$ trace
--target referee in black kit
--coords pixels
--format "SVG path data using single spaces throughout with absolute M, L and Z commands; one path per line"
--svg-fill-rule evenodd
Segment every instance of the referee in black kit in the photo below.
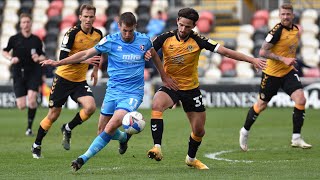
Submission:
M 28 124 L 27 129 L 25 134 L 28 136 L 32 136 L 32 124 L 35 117 L 36 112 L 37 108 L 37 95 L 39 87 L 42 83 L 42 68 L 39 62 L 45 59 L 42 42 L 39 38 L 31 33 L 32 21 L 31 15 L 23 13 L 20 16 L 20 32 L 15 35 L 11 36 L 8 43 L 6 48 L 4 48 L 2 53 L 4 57 L 5 57 L 11 61 L 13 82 L 13 87 L 16 98 L 16 104 L 19 109 L 23 110 L 28 103 Z M 11 49 L 13 51 L 10 53 Z

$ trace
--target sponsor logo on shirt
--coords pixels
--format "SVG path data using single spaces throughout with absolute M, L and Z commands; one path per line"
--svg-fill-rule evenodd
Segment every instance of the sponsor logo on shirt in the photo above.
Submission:
M 123 60 L 138 60 L 142 59 L 142 56 L 141 55 L 129 54 L 124 54 L 122 57 Z

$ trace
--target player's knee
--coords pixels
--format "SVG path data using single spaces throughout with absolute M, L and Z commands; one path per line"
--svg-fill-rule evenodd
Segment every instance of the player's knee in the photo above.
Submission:
M 155 111 L 163 112 L 168 108 L 171 106 L 167 107 L 166 106 L 166 105 L 160 102 L 153 102 L 152 106 L 152 110 Z M 172 104 L 171 108 L 173 106 Z
M 88 108 L 81 109 L 79 113 L 81 120 L 84 121 L 88 120 L 95 111 L 96 108 L 94 107 L 95 108 L 90 108 L 86 107 Z
M 96 105 L 94 104 L 90 104 L 90 105 L 85 107 L 82 109 L 82 113 L 86 114 L 85 115 L 90 117 L 96 110 Z
M 304 95 L 302 94 L 300 94 L 296 97 L 298 98 L 295 98 L 294 102 L 295 100 L 295 104 L 302 105 L 304 106 L 306 103 L 306 99 Z
M 94 106 L 96 105 L 92 106 L 86 109 L 85 112 L 88 116 L 92 116 L 90 115 L 94 114 L 95 110 L 96 110 L 96 106 Z
M 267 108 L 267 104 L 269 103 L 265 102 L 256 102 L 258 103 L 254 104 L 253 108 L 255 112 L 259 114 L 260 113 L 266 109 Z
M 260 111 L 259 112 L 265 111 L 264 110 L 268 107 L 266 106 L 268 105 L 264 104 L 260 106 L 259 109 Z
M 55 112 L 51 113 L 48 113 L 47 117 L 52 123 L 56 121 L 58 118 L 60 114 L 61 113 Z
M 202 127 L 197 127 L 193 128 L 193 131 L 192 129 L 193 134 L 197 137 L 203 137 L 205 135 L 205 131 L 204 126 L 200 126 Z
M 295 91 L 291 94 L 291 99 L 296 103 L 294 104 L 303 105 L 303 107 L 306 103 L 306 99 L 304 95 L 304 91 L 301 89 L 299 89 Z
M 305 106 L 306 102 L 306 98 L 304 97 L 303 97 L 297 101 L 296 104 L 302 105 Z
M 201 140 L 202 142 L 202 138 L 203 138 L 205 134 L 205 130 L 204 129 L 202 130 L 198 129 L 200 130 L 196 130 L 191 133 L 191 137 L 195 140 L 200 142 Z

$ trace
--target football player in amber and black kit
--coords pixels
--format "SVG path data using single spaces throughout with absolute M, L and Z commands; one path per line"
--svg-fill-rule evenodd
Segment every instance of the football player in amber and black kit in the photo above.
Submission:
M 49 101 L 49 113 L 41 120 L 37 136 L 32 146 L 32 151 L 33 157 L 37 159 L 41 157 L 41 149 L 42 141 L 54 122 L 59 118 L 62 108 L 69 96 L 75 101 L 80 104 L 82 108 L 76 114 L 70 121 L 61 127 L 61 131 L 63 136 L 62 141 L 62 145 L 65 150 L 70 150 L 71 130 L 85 121 L 89 119 L 96 109 L 96 106 L 92 91 L 86 80 L 86 74 L 88 70 L 89 64 L 85 63 L 80 63 L 76 64 L 71 64 L 60 66 L 56 70 L 51 89 Z M 95 19 L 96 8 L 94 6 L 87 4 L 82 4 L 79 11 L 80 13 L 79 18 L 80 24 L 70 28 L 68 32 L 65 33 L 60 49 L 60 60 L 76 53 L 91 48 L 102 39 L 102 32 L 92 26 Z M 97 77 L 98 69 L 96 65 L 90 77 L 94 78 L 94 86 L 97 82 Z
M 293 65 L 296 64 L 296 52 L 299 41 L 299 29 L 293 22 L 294 17 L 293 12 L 293 8 L 291 4 L 283 4 L 280 8 L 279 15 L 281 22 L 275 25 L 275 26 L 268 34 L 259 52 L 260 56 L 267 58 L 267 68 L 263 71 L 258 100 L 248 111 L 246 120 L 243 127 L 241 128 L 239 140 L 240 148 L 244 151 L 248 150 L 247 142 L 248 140 L 249 130 L 261 112 L 266 109 L 268 103 L 274 95 L 276 95 L 280 88 L 291 97 L 295 104 L 292 117 L 293 127 L 291 146 L 306 149 L 313 147 L 304 141 L 301 136 L 301 130 L 304 120 L 306 99 L 303 92 L 301 82 L 296 70 Z
M 148 151 L 147 156 L 160 162 L 163 157 L 161 149 L 162 138 L 164 125 L 163 114 L 164 111 L 173 106 L 180 100 L 184 110 L 189 120 L 192 129 L 189 138 L 188 152 L 185 161 L 187 165 L 199 169 L 209 169 L 206 165 L 196 158 L 196 154 L 205 134 L 205 129 L 204 129 L 206 118 L 205 108 L 202 102 L 202 97 L 199 86 L 198 70 L 198 64 L 200 52 L 204 49 L 241 61 L 249 62 L 259 69 L 263 69 L 265 66 L 265 61 L 245 55 L 227 48 L 214 41 L 196 33 L 192 30 L 195 26 L 199 18 L 198 12 L 191 8 L 184 8 L 179 10 L 177 21 L 178 29 L 164 33 L 156 37 L 153 42 L 154 47 L 156 51 L 162 48 L 164 70 L 171 78 L 177 81 L 178 87 L 178 91 L 173 90 L 166 87 L 162 87 L 155 93 L 152 106 L 151 123 L 151 131 L 154 144 L 153 148 Z M 146 59 L 150 58 L 148 51 L 145 55 Z
M 42 68 L 39 62 L 45 59 L 42 42 L 39 38 L 31 33 L 32 21 L 32 17 L 28 14 L 22 13 L 20 16 L 20 27 L 21 31 L 17 34 L 10 37 L 7 47 L 3 49 L 3 56 L 10 60 L 12 65 L 13 88 L 16 98 L 16 104 L 19 109 L 22 110 L 26 107 L 28 101 L 28 124 L 27 129 L 25 134 L 28 136 L 32 136 L 32 124 L 35 117 L 36 112 L 37 108 L 37 95 L 39 87 L 42 83 Z

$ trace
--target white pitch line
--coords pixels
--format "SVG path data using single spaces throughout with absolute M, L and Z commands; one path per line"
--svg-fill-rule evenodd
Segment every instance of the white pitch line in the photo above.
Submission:
M 225 154 L 235 152 L 239 150 L 223 150 L 225 151 L 220 151 L 218 152 L 205 154 L 204 156 L 210 159 L 222 161 L 232 162 L 239 163 L 237 162 L 250 163 L 254 162 L 256 161 L 248 160 L 235 160 L 224 158 L 217 157 L 223 154 Z M 294 161 L 292 160 L 283 160 L 273 161 L 267 160 L 269 161 L 258 161 L 261 162 L 265 163 L 276 162 L 285 162 Z M 251 149 L 248 151 L 264 151 L 267 149 Z M 279 149 L 277 148 L 272 148 L 275 149 Z
M 255 161 L 247 160 L 235 160 L 223 158 L 217 157 L 223 154 L 235 152 L 235 150 L 224 150 L 226 151 L 222 151 L 213 153 L 205 154 L 204 156 L 211 159 L 215 160 L 224 161 L 230 162 L 234 162 L 238 163 L 236 162 L 251 163 Z

